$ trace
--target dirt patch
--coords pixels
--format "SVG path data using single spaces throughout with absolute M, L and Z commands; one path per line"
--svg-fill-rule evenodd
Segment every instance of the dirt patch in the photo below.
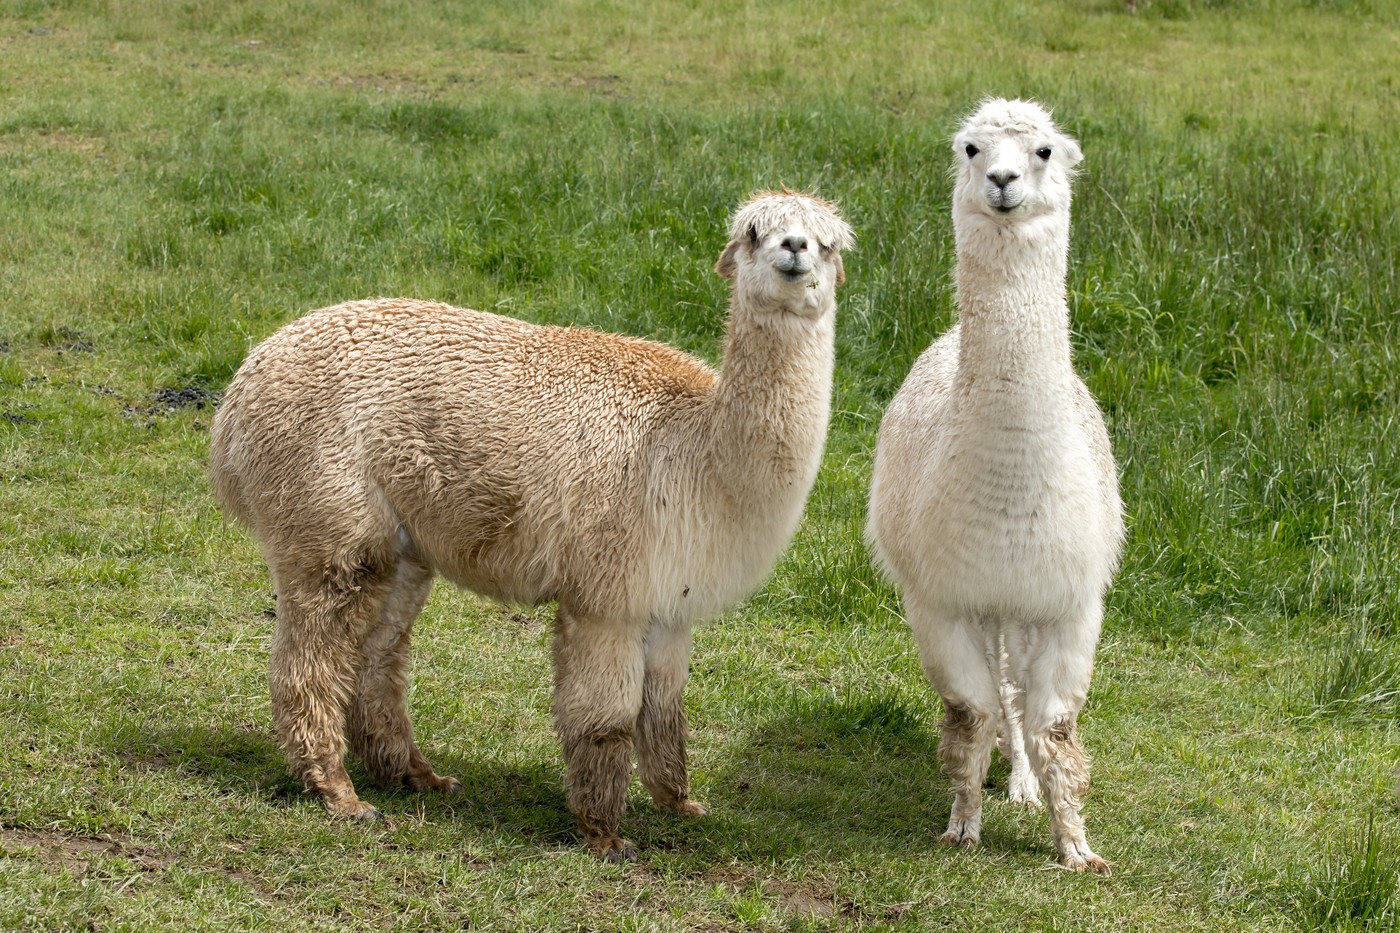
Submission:
M 5 411 L 0 417 L 10 423 L 17 425 L 38 425 L 38 420 L 20 413 Z
M 0 846 L 6 849 L 19 848 L 34 850 L 39 861 L 53 868 L 64 869 L 76 877 L 85 877 L 91 872 L 93 864 L 101 859 L 124 858 L 146 871 L 159 871 L 168 868 L 176 861 L 174 857 L 139 846 L 128 838 L 107 834 L 96 836 L 81 836 L 58 832 L 11 828 L 0 828 Z
M 546 619 L 521 611 L 505 611 L 504 615 L 505 621 L 518 626 L 533 635 L 543 631 L 547 625 Z
M 53 870 L 64 870 L 77 879 L 109 877 L 97 866 L 102 860 L 123 859 L 137 866 L 145 875 L 154 876 L 173 866 L 177 860 L 175 856 L 139 845 L 128 837 L 112 834 L 82 836 L 53 831 L 0 827 L 0 852 L 11 852 L 18 849 L 31 851 L 40 863 Z M 265 902 L 275 902 L 278 898 L 262 879 L 242 869 L 225 866 L 210 865 L 205 870 L 246 887 L 257 897 Z M 129 879 L 118 886 L 120 891 L 134 893 Z M 231 852 L 242 854 L 245 848 L 229 843 L 226 847 Z
M 158 389 L 151 394 L 151 398 L 157 407 L 167 411 L 187 407 L 202 409 L 215 406 L 220 398 L 219 393 L 197 386 L 192 385 L 181 388 L 166 388 Z
M 123 413 L 129 416 L 152 418 L 186 408 L 202 410 L 216 406 L 221 394 L 196 385 L 174 388 L 159 388 L 148 395 L 149 405 L 123 404 Z
M 796 882 L 781 880 L 773 880 L 766 883 L 763 887 L 764 892 L 775 899 L 789 912 L 819 917 L 828 917 L 837 913 L 837 908 L 829 893 L 813 888 L 808 888 Z

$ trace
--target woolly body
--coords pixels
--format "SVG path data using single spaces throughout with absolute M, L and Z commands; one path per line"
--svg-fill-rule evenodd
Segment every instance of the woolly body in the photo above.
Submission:
M 954 784 L 955 802 L 945 842 L 975 846 L 980 836 L 980 788 L 999 726 L 1012 769 L 1012 799 L 1037 805 L 1039 783 L 1049 792 L 1056 842 L 1065 865 L 1109 871 L 1084 840 L 1079 798 L 1088 785 L 1088 766 L 1073 729 L 1087 694 L 1102 617 L 1102 599 L 1117 563 L 1123 535 L 1116 469 L 1101 412 L 1072 367 L 1065 283 L 1069 236 L 1070 177 L 1081 156 L 1076 142 L 1058 131 L 1044 110 L 1030 102 L 985 101 L 957 134 L 954 149 L 960 161 L 954 195 L 959 323 L 922 354 L 886 412 L 877 443 L 868 534 L 880 564 L 904 591 L 905 608 L 927 672 L 948 710 L 940 751 Z
M 618 835 L 635 736 L 641 778 L 661 806 L 693 815 L 704 811 L 688 799 L 681 690 L 687 677 L 691 625 L 734 604 L 762 581 L 792 536 L 818 468 L 829 416 L 836 286 L 844 276 L 840 251 L 852 245 L 851 231 L 825 201 L 788 192 L 759 196 L 739 210 L 717 270 L 735 280 L 722 373 L 653 341 L 538 324 L 407 298 L 354 302 L 316 311 L 278 331 L 250 353 L 225 395 L 214 429 L 211 462 L 216 497 L 258 538 L 278 588 L 278 618 L 271 669 L 275 720 L 292 769 L 341 816 L 376 816 L 343 774 L 346 737 L 379 779 L 455 791 L 457 782 L 434 774 L 414 744 L 404 702 L 409 634 L 435 571 L 480 594 L 525 604 L 557 600 L 555 714 L 569 769 L 570 800 L 590 849 L 610 860 L 634 854 Z

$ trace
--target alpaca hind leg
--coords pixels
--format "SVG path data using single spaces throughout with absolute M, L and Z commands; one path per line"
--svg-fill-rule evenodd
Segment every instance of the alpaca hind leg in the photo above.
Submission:
M 454 777 L 438 775 L 416 745 L 407 706 L 407 690 L 411 660 L 410 646 L 413 623 L 423 608 L 432 585 L 433 570 L 407 554 L 401 557 L 377 624 L 366 635 L 360 649 L 361 662 L 349 720 L 350 742 L 368 772 L 378 781 L 386 785 L 405 784 L 416 791 L 435 790 L 447 793 L 461 792 L 461 784 Z
M 358 797 L 344 766 L 347 711 L 355 684 L 360 640 L 371 619 L 379 614 L 388 586 L 385 575 L 361 568 L 360 572 L 335 573 L 323 571 L 299 573 L 290 568 L 277 568 L 277 622 L 271 646 L 269 680 L 274 724 L 290 770 L 301 779 L 306 788 L 320 796 L 330 814 L 346 818 L 377 819 L 381 813 Z
M 1009 651 L 1017 652 L 1018 659 L 1028 656 L 1028 632 L 1024 627 L 1014 626 L 1009 631 L 1004 628 L 999 638 L 1000 692 L 1001 722 L 998 732 L 1000 752 L 1011 768 L 1008 790 L 1009 800 L 1034 808 L 1040 808 L 1039 784 L 1026 753 L 1023 724 L 1025 692 L 1021 684 L 1024 672 L 1013 668 Z
M 954 798 L 947 829 L 940 839 L 946 844 L 972 848 L 980 843 L 982 815 L 982 790 L 996 738 L 999 702 L 995 658 L 989 658 L 981 625 L 965 620 L 952 619 L 922 610 L 906 597 L 906 613 L 914 631 L 924 669 L 943 701 L 945 712 L 938 753 L 952 785 Z
M 1098 634 L 1097 614 L 1090 625 L 1076 631 L 1073 627 L 1049 634 L 1029 665 L 1026 687 L 1025 710 L 1026 751 L 1046 798 L 1054 841 L 1062 864 L 1073 870 L 1110 874 L 1110 864 L 1092 851 L 1087 841 L 1081 808 L 1090 783 L 1089 760 L 1077 736 L 1077 716 L 1086 698 L 1092 672 L 1094 647 Z
M 575 815 L 586 847 L 598 857 L 614 863 L 637 858 L 636 848 L 618 835 L 630 781 L 633 738 L 642 703 L 644 671 L 643 634 L 601 618 L 580 616 L 561 603 L 556 622 L 554 649 L 555 669 L 554 716 L 565 759 L 569 806 Z
M 1000 687 L 1000 695 L 1002 716 L 998 739 L 1001 753 L 1011 766 L 1008 790 L 1009 800 L 1034 808 L 1040 808 L 1039 783 L 1031 766 L 1026 752 L 1023 725 L 1024 690 L 1011 680 L 1002 680 Z
M 683 702 L 683 689 L 688 678 L 691 637 L 690 626 L 658 626 L 648 633 L 645 645 L 645 669 L 641 710 L 637 722 L 636 743 L 639 777 L 655 802 L 662 809 L 688 816 L 702 816 L 707 812 L 703 806 L 689 798 L 686 743 L 688 728 Z

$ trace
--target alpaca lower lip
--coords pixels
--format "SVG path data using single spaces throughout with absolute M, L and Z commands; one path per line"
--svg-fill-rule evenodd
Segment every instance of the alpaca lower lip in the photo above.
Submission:
M 795 282 L 806 278 L 811 274 L 811 269 L 800 269 L 795 267 L 787 270 L 779 270 L 786 280 Z

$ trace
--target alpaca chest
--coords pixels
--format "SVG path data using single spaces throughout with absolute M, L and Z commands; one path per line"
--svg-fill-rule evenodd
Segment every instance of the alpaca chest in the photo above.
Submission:
M 932 461 L 926 487 L 931 493 L 921 513 L 921 536 L 929 550 L 921 564 L 937 590 L 960 611 L 1015 615 L 1032 618 L 1056 618 L 1068 612 L 1089 593 L 1102 593 L 1114 560 L 1105 530 L 1110 523 L 1096 466 L 1087 446 L 1071 434 L 982 429 L 975 444 L 950 441 Z

